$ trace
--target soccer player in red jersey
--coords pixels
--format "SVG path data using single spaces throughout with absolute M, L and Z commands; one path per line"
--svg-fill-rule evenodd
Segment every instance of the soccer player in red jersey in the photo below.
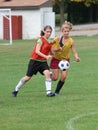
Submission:
M 49 38 L 50 38 L 52 31 L 52 27 L 48 25 L 46 26 L 45 26 L 43 31 L 41 31 L 41 35 L 38 39 L 33 51 L 32 52 L 30 56 L 30 60 L 28 65 L 28 69 L 26 74 L 27 75 L 23 77 L 15 87 L 14 91 L 12 92 L 12 96 L 16 97 L 18 93 L 20 88 L 28 81 L 30 80 L 32 76 L 37 74 L 37 72 L 39 72 L 43 75 L 44 75 L 46 79 L 45 80 L 46 90 L 46 94 L 48 97 L 52 97 L 56 95 L 55 94 L 51 92 L 51 81 L 49 67 L 47 61 L 48 60 L 49 60 L 53 57 L 50 55 L 52 44 L 53 43 L 51 43 Z

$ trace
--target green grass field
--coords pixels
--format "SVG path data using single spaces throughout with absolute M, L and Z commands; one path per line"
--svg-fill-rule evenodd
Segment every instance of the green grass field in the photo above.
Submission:
M 29 60 L 29 56 L 32 50 L 35 41 L 33 40 L 18 41 L 14 41 L 12 46 L 0 46 L 0 130 L 98 130 L 98 59 L 97 61 L 98 55 L 98 36 L 88 37 L 84 37 L 72 37 L 76 42 L 76 48 L 79 55 L 81 59 L 80 63 L 73 62 L 73 58 L 71 55 L 71 65 L 66 82 L 59 96 L 53 97 L 52 98 L 46 97 L 44 78 L 45 77 L 38 74 L 35 76 L 26 84 L 21 89 L 17 97 L 17 98 L 12 97 L 11 93 L 21 77 L 25 75 L 27 69 L 27 65 Z M 54 92 L 57 82 L 55 80 L 52 84 L 52 89 Z

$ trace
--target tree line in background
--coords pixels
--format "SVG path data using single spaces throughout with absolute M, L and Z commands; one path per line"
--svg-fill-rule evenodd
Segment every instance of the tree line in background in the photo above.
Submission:
M 73 23 L 73 24 L 86 23 L 98 22 L 98 0 L 53 0 L 53 9 L 56 14 L 60 14 L 60 24 L 62 24 L 66 19 L 67 20 Z M 66 12 L 67 16 L 65 20 L 65 18 L 64 15 Z

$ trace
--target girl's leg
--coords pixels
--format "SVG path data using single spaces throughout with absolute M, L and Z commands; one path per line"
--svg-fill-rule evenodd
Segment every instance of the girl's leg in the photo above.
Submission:
M 46 88 L 46 95 L 50 97 L 56 96 L 55 95 L 55 94 L 51 92 L 51 84 L 50 71 L 48 70 L 46 70 L 43 72 L 46 78 L 45 82 Z
M 16 97 L 19 90 L 25 83 L 31 79 L 31 77 L 26 76 L 24 77 L 19 81 L 14 90 L 12 93 L 13 96 Z
M 60 69 L 52 69 L 52 76 L 51 76 L 53 81 L 54 81 L 58 80 L 59 70 Z
M 58 95 L 60 91 L 63 86 L 67 75 L 67 71 L 61 71 L 61 75 L 60 79 L 57 84 L 57 86 L 55 91 L 55 95 Z

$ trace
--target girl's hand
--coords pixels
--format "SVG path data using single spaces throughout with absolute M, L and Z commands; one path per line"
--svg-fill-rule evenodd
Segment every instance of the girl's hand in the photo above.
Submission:
M 76 60 L 76 62 L 80 62 L 80 58 L 78 57 L 74 60 Z
M 51 45 L 52 43 L 52 45 L 56 43 L 55 39 L 54 41 L 53 39 L 50 43 Z
M 53 49 L 54 52 L 61 51 L 62 51 L 62 47 L 57 48 Z
M 52 59 L 52 55 L 48 55 L 46 58 L 47 60 L 51 60 Z
M 62 51 L 62 47 L 58 47 L 60 48 L 57 48 L 57 51 Z

